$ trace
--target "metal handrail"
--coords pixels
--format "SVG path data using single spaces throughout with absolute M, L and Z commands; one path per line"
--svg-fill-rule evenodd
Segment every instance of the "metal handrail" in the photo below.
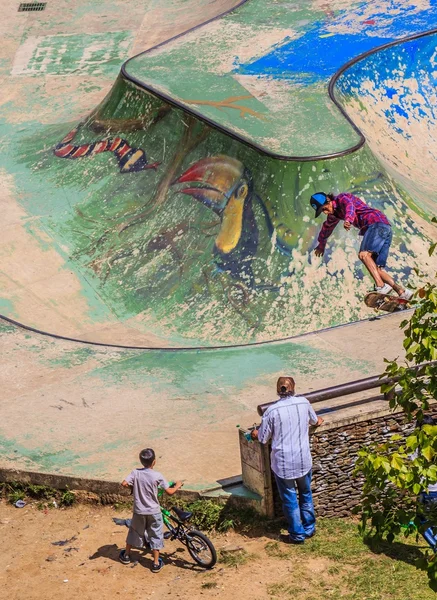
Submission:
M 383 378 L 381 374 L 371 377 L 341 384 L 327 388 L 302 394 L 311 404 L 344 396 L 380 387 L 385 384 L 390 383 L 395 383 L 401 378 L 397 377 L 387 377 Z M 437 361 L 432 361 L 410 367 L 410 371 L 416 371 L 424 367 L 432 365 L 437 365 Z M 262 404 L 257 407 L 257 411 L 260 416 L 264 415 L 265 410 L 276 402 L 270 402 Z M 384 394 L 384 399 L 389 399 L 393 393 Z

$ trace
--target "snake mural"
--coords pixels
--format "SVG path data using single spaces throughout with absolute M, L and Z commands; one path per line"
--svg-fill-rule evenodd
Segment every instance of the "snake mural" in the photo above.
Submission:
M 156 169 L 160 163 L 156 162 L 149 164 L 147 160 L 145 151 L 139 148 L 132 148 L 127 140 L 119 137 L 111 138 L 87 144 L 73 145 L 72 143 L 77 133 L 79 128 L 75 128 L 68 133 L 54 149 L 55 156 L 60 158 L 75 159 L 93 156 L 100 153 L 107 152 L 112 152 L 116 158 L 121 173 L 127 173 L 136 172 L 148 169 Z

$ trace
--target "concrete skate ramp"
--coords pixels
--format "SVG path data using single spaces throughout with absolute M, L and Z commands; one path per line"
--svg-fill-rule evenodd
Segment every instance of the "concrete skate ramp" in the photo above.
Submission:
M 345 68 L 336 80 L 333 88 L 335 96 L 364 134 L 372 151 L 386 168 L 424 209 L 434 215 L 437 211 L 437 188 L 436 184 L 437 168 L 437 119 L 436 68 L 437 32 L 432 32 L 394 45 L 366 56 Z
M 436 231 L 429 221 L 433 204 L 406 185 L 421 178 L 419 169 L 404 185 L 393 166 L 376 155 L 378 137 L 369 119 L 369 144 L 350 153 L 364 139 L 326 95 L 330 79 L 349 58 L 362 53 L 351 43 L 339 45 L 348 51 L 316 81 L 296 63 L 296 77 L 271 62 L 269 75 L 261 76 L 259 60 L 288 46 L 292 56 L 308 54 L 293 50 L 291 42 L 338 42 L 353 30 L 384 33 L 387 16 L 401 14 L 408 30 L 397 32 L 398 38 L 431 27 L 433 3 L 385 2 L 264 2 L 248 1 L 242 8 L 252 10 L 252 24 L 237 22 L 240 10 L 195 31 L 206 39 L 184 49 L 184 36 L 161 47 L 163 64 L 148 68 L 143 57 L 127 65 L 125 73 L 116 80 L 125 59 L 236 6 L 236 2 L 197 0 L 159 0 L 128 5 L 111 0 L 98 3 L 87 0 L 49 2 L 41 15 L 17 13 L 17 2 L 3 2 L 2 89 L 0 197 L 2 221 L 0 252 L 1 312 L 11 319 L 56 335 L 100 342 L 97 346 L 41 336 L 0 322 L 1 364 L 0 466 L 120 481 L 135 464 L 140 446 L 154 446 L 164 474 L 185 479 L 190 490 L 217 486 L 217 480 L 240 473 L 237 426 L 253 424 L 258 403 L 273 400 L 276 378 L 285 373 L 295 376 L 300 393 L 382 372 L 384 361 L 402 354 L 401 314 L 328 329 L 283 342 L 269 341 L 370 316 L 361 301 L 369 283 L 356 259 L 357 239 L 340 230 L 322 262 L 310 254 L 319 225 L 308 210 L 308 195 L 317 188 L 353 191 L 389 214 L 395 230 L 391 268 L 405 278 L 415 265 L 430 275 L 434 271 L 426 250 Z M 162 98 L 170 89 L 152 94 L 146 88 L 173 69 L 175 84 L 185 63 L 188 105 L 179 107 Z M 358 123 L 357 94 L 370 88 L 365 77 L 337 82 L 337 100 Z M 277 160 L 276 135 L 280 136 L 294 160 Z M 211 345 L 267 341 L 261 346 L 212 349 Z M 376 120 L 378 104 L 366 97 L 365 118 Z M 107 347 L 111 344 L 164 347 L 148 351 Z M 215 48 L 218 68 L 211 74 L 204 64 Z M 165 52 L 179 47 L 182 64 L 172 64 Z M 195 59 L 201 60 L 204 79 L 196 80 Z M 335 158 L 308 159 L 310 154 L 341 154 Z M 190 345 L 209 347 L 203 351 L 179 349 Z M 240 141 L 251 134 L 252 145 Z M 230 52 L 237 38 L 238 54 Z M 221 120 L 219 129 L 208 122 Z
M 402 180 L 388 158 L 378 151 L 379 135 L 372 124 L 379 113 L 391 120 L 382 100 L 368 92 L 363 121 L 372 132 L 370 146 L 363 145 L 364 137 L 326 93 L 330 78 L 350 59 L 405 36 L 422 32 L 437 20 L 434 2 L 333 3 L 330 9 L 316 3 L 263 2 L 250 0 L 225 16 L 129 61 L 105 99 L 95 109 L 76 111 L 74 118 L 46 119 L 13 129 L 14 145 L 3 148 L 6 168 L 20 206 L 7 202 L 11 227 L 3 264 L 6 288 L 3 315 L 49 333 L 93 342 L 146 347 L 202 347 L 267 342 L 358 320 L 370 315 L 361 301 L 370 284 L 357 260 L 358 238 L 341 230 L 321 261 L 312 254 L 320 222 L 315 221 L 308 204 L 309 195 L 317 190 L 351 191 L 386 212 L 393 224 L 394 238 L 390 268 L 398 278 L 407 279 L 415 266 L 431 276 L 435 269 L 426 251 L 436 232 L 430 221 L 432 202 Z M 405 47 L 403 42 L 351 66 L 338 81 L 337 98 L 350 116 L 358 120 L 361 89 L 370 90 L 370 79 L 349 77 L 349 71 L 371 63 Z M 35 57 L 48 43 L 36 39 L 19 46 L 12 69 L 14 77 L 29 76 L 40 67 Z M 392 98 L 403 91 L 403 76 L 390 61 L 387 68 L 392 75 Z M 405 154 L 410 140 L 400 134 L 392 138 L 389 155 Z M 424 59 L 413 73 L 418 85 L 430 72 Z M 397 55 L 400 63 L 408 56 L 413 70 L 417 56 L 406 47 L 405 56 Z M 420 178 L 420 170 L 406 171 L 398 165 L 410 182 Z M 113 49 L 128 41 L 121 34 L 112 40 Z M 433 140 L 431 118 L 420 121 Z M 26 218 L 26 240 L 16 233 Z M 45 70 L 61 68 L 49 60 Z

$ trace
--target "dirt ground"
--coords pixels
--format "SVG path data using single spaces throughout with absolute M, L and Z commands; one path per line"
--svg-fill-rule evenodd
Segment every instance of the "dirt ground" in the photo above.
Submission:
M 0 505 L 0 575 L 1 597 L 10 600 L 114 599 L 120 596 L 141 600 L 171 597 L 184 599 L 219 597 L 224 600 L 247 597 L 253 600 L 292 598 L 299 600 L 337 599 L 378 600 L 428 599 L 435 596 L 428 589 L 425 575 L 396 559 L 370 555 L 358 539 L 355 526 L 336 524 L 324 524 L 315 537 L 305 543 L 305 547 L 290 547 L 276 541 L 277 534 L 253 537 L 232 533 L 210 535 L 221 558 L 213 570 L 205 571 L 194 565 L 187 551 L 177 542 L 167 541 L 163 556 L 167 566 L 157 575 L 150 571 L 151 553 L 132 552 L 132 558 L 139 561 L 136 565 L 123 565 L 118 560 L 118 552 L 124 545 L 127 528 L 113 523 L 113 517 L 124 518 L 130 516 L 128 510 L 116 511 L 111 507 L 99 507 L 80 505 L 65 509 L 42 509 L 35 503 L 18 509 L 3 501 Z M 396 589 L 398 581 L 408 582 L 408 588 Z M 69 540 L 67 544 L 59 547 L 52 542 Z M 348 552 L 356 558 L 348 565 Z
M 266 557 L 264 547 L 271 539 L 264 537 L 254 539 L 233 533 L 211 536 L 218 551 L 241 546 L 252 556 L 245 565 L 228 566 L 219 562 L 212 571 L 205 571 L 195 566 L 188 553 L 179 543 L 167 541 L 163 556 L 167 566 L 157 575 L 150 571 L 151 553 L 132 552 L 132 557 L 139 564 L 126 566 L 118 562 L 118 552 L 124 545 L 127 528 L 113 524 L 112 518 L 130 516 L 108 507 L 101 508 L 81 506 L 63 510 L 40 510 L 33 504 L 19 510 L 3 502 L 0 506 L 0 529 L 1 551 L 0 582 L 3 599 L 26 600 L 55 598 L 59 600 L 78 598 L 82 599 L 112 599 L 118 596 L 146 599 L 172 596 L 178 598 L 217 597 L 234 600 L 237 584 L 239 596 L 256 599 L 271 598 L 267 591 L 267 586 L 286 578 L 295 567 L 294 563 Z M 318 559 L 307 562 L 307 568 L 313 572 L 324 571 L 327 561 Z M 53 546 L 52 542 L 67 539 L 77 537 L 65 546 Z

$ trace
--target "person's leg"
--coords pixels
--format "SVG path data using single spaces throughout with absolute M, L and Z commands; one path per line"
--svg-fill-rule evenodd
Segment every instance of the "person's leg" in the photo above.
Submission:
M 390 226 L 380 223 L 376 223 L 369 226 L 363 238 L 358 256 L 365 266 L 373 279 L 377 288 L 383 288 L 385 283 L 391 287 L 394 282 L 392 278 L 387 282 L 380 270 L 385 267 L 392 238 L 392 231 Z M 392 291 L 388 288 L 388 292 Z
M 315 532 L 315 523 L 316 521 L 311 489 L 312 470 L 310 470 L 306 475 L 300 478 L 296 479 L 296 483 L 299 494 L 299 505 L 302 524 L 305 532 L 306 537 L 311 537 Z
M 437 492 L 433 492 L 427 493 L 423 492 L 419 497 L 419 501 L 423 506 L 423 510 L 418 510 L 418 515 L 422 524 L 424 525 L 429 523 L 430 513 L 434 513 L 437 509 Z M 433 522 L 427 529 L 421 532 L 423 537 L 435 552 L 437 549 L 437 529 Z
M 389 284 L 395 291 L 398 295 L 400 295 L 405 292 L 405 288 L 404 288 L 396 283 L 394 279 L 386 272 L 382 266 L 378 266 L 378 271 L 383 282 Z
M 383 243 L 375 260 L 380 275 L 383 281 L 392 287 L 399 296 L 405 292 L 405 288 L 397 284 L 393 278 L 385 270 L 387 262 L 392 239 L 392 232 L 391 228 L 383 228 L 379 227 L 380 234 L 379 235 L 380 239 L 383 239 Z
M 125 549 L 120 552 L 119 559 L 123 564 L 130 564 L 130 554 L 132 547 L 138 548 L 142 548 L 144 544 L 144 536 L 146 525 L 146 519 L 145 515 L 133 514 L 127 537 Z
M 152 572 L 159 572 L 164 565 L 163 561 L 160 557 L 160 551 L 164 546 L 163 527 L 162 514 L 160 513 L 153 515 L 148 515 L 146 523 L 147 536 L 149 541 L 150 547 L 152 551 L 153 559 Z
M 302 524 L 300 511 L 294 479 L 284 479 L 280 478 L 275 474 L 277 485 L 283 508 L 283 511 L 288 523 L 288 530 L 290 539 L 297 542 L 301 542 L 305 540 L 305 531 Z
M 384 281 L 376 264 L 373 258 L 372 252 L 368 251 L 360 251 L 358 255 L 359 258 L 363 263 L 374 281 L 375 285 L 380 288 L 384 286 Z

